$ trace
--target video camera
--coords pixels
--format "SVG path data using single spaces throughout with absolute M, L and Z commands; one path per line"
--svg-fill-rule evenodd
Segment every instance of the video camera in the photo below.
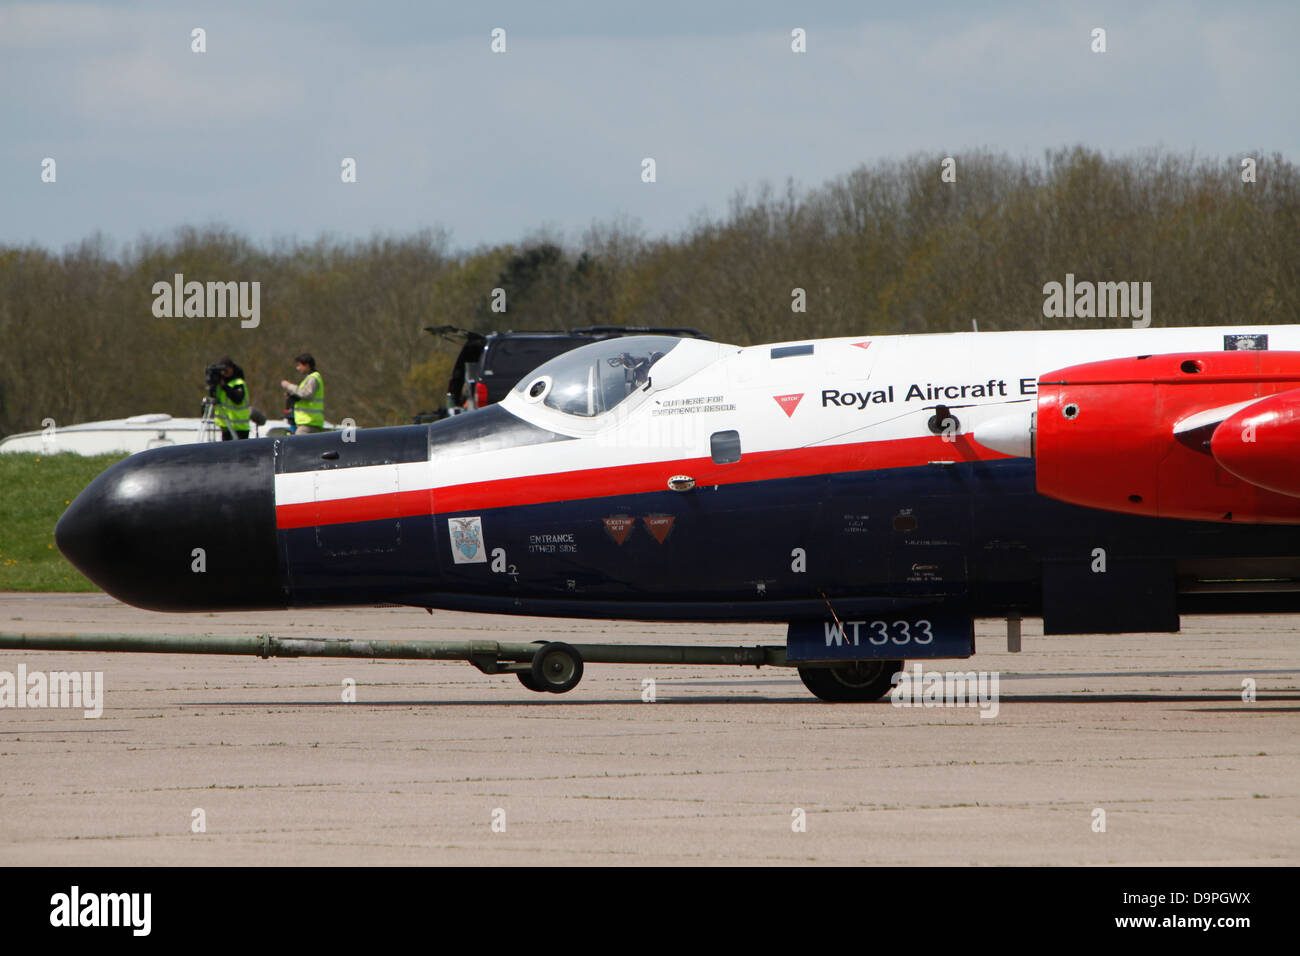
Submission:
M 223 372 L 225 366 L 219 363 L 215 363 L 208 366 L 205 371 L 205 383 L 211 393 L 224 381 Z

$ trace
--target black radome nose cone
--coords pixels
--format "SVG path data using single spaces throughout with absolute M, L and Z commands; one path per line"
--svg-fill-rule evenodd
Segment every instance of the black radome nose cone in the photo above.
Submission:
M 181 611 L 283 608 L 285 601 L 276 546 L 273 441 L 268 439 L 223 443 L 196 443 L 149 450 L 130 456 L 102 473 L 72 502 L 55 527 L 55 539 L 60 552 L 89 579 L 119 600 L 147 609 Z

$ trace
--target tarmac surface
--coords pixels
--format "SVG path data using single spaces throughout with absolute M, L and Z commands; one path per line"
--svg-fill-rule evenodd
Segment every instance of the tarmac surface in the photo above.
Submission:
M 822 703 L 808 693 L 791 669 L 588 664 L 582 684 L 565 696 L 529 692 L 513 676 L 484 676 L 466 663 L 0 651 L 0 672 L 103 671 L 103 716 L 90 720 L 74 709 L 0 709 L 0 864 L 129 864 L 973 864 L 1297 864 L 1300 855 L 1300 617 L 1186 617 L 1182 634 L 1043 638 L 1039 621 L 1025 621 L 1024 654 L 1007 654 L 1002 622 L 978 622 L 978 654 L 968 662 L 930 661 L 926 669 L 999 672 L 999 713 L 985 719 L 977 709 Z M 14 633 L 260 634 L 408 639 L 780 645 L 783 626 L 579 622 L 396 609 L 194 615 L 155 614 L 92 594 L 0 594 L 0 631 Z M 354 679 L 356 702 L 343 702 L 345 680 Z M 643 701 L 645 678 L 654 679 L 655 701 Z M 1247 678 L 1255 681 L 1255 700 L 1242 699 Z

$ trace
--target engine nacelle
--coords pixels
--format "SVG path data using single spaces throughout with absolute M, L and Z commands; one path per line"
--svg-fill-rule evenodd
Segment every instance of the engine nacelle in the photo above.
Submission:
M 1222 467 L 1239 478 L 1259 487 L 1291 497 L 1300 497 L 1300 408 L 1300 389 L 1277 394 L 1251 403 L 1228 418 L 1214 430 L 1210 444 L 1212 454 Z
M 1048 497 L 1094 508 L 1157 517 L 1260 523 L 1300 523 L 1300 381 L 1300 352 L 1228 351 L 1145 356 L 1083 364 L 1041 376 L 1034 439 L 1038 491 Z

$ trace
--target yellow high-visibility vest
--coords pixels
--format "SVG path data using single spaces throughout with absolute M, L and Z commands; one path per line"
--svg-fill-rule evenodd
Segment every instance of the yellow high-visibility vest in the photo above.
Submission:
M 225 430 L 228 426 L 237 432 L 247 432 L 250 428 L 251 401 L 246 383 L 242 378 L 233 378 L 222 384 L 233 386 L 244 385 L 244 401 L 240 404 L 235 404 L 222 386 L 218 386 L 216 393 L 217 405 L 214 411 L 214 420 L 220 429 Z
M 294 420 L 296 425 L 306 425 L 324 428 L 324 391 L 323 378 L 318 371 L 313 370 L 299 385 L 300 389 L 304 387 L 309 379 L 316 378 L 316 389 L 311 399 L 298 399 L 294 406 Z

